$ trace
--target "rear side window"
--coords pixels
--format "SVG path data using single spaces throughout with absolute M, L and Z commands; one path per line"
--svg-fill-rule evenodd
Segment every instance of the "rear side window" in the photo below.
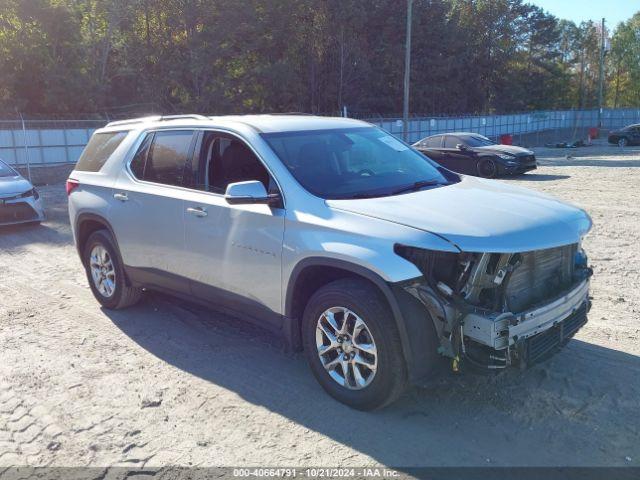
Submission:
M 183 186 L 185 171 L 192 152 L 193 131 L 184 131 L 163 131 L 148 135 L 131 162 L 131 172 L 139 179 L 151 182 L 169 185 Z
M 421 146 L 427 148 L 439 148 L 441 145 L 442 136 L 435 136 L 426 139 L 421 142 Z
M 76 165 L 75 169 L 79 171 L 98 172 L 103 166 L 111 155 L 126 137 L 127 132 L 111 132 L 107 133 L 97 133 L 93 135 L 83 151 Z

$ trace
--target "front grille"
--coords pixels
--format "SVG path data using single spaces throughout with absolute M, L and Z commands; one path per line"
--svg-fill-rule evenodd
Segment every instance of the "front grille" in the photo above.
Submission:
M 585 301 L 581 306 L 562 322 L 547 330 L 526 340 L 524 344 L 524 357 L 527 365 L 530 365 L 546 358 L 555 352 L 558 348 L 566 343 L 587 321 L 587 315 L 588 305 Z
M 26 203 L 22 202 L 17 203 L 7 204 L 2 205 L 0 202 L 0 223 L 8 223 L 15 222 L 32 220 L 37 218 L 37 214 L 33 208 Z
M 577 244 L 572 244 L 567 246 L 521 253 L 520 262 L 507 281 L 505 289 L 505 299 L 510 312 L 519 313 L 545 300 L 556 296 L 571 286 L 573 278 L 573 274 Z

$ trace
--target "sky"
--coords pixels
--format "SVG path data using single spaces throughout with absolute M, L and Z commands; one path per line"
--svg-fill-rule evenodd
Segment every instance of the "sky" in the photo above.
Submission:
M 529 0 L 530 3 L 540 6 L 545 10 L 559 18 L 571 20 L 578 24 L 582 21 L 592 20 L 597 23 L 604 17 L 606 22 L 606 26 L 610 29 L 615 28 L 619 22 L 626 20 L 640 10 L 640 0 Z

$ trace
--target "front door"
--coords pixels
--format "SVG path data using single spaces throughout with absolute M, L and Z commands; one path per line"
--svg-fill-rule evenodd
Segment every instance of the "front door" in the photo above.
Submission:
M 475 155 L 473 151 L 468 149 L 467 150 L 458 148 L 458 145 L 464 143 L 459 137 L 448 135 L 445 138 L 442 153 L 443 158 L 441 163 L 446 167 L 456 172 L 467 174 L 477 174 L 475 167 L 475 162 L 471 159 Z
M 277 323 L 281 321 L 282 306 L 281 277 L 281 263 L 283 243 L 285 209 L 263 205 L 231 205 L 223 198 L 228 183 L 253 180 L 260 180 L 272 194 L 277 187 L 271 176 L 263 164 L 242 139 L 225 133 L 202 131 L 198 144 L 199 158 L 194 164 L 194 175 L 196 190 L 191 191 L 185 203 L 185 238 L 187 257 L 185 266 L 194 295 L 209 300 L 225 303 L 228 307 L 260 319 L 265 318 Z

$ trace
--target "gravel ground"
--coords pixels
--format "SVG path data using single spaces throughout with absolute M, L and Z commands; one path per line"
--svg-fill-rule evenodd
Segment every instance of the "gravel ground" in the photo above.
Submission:
M 640 148 L 620 149 L 602 145 L 573 150 L 538 149 L 541 167 L 533 173 L 505 181 L 548 192 L 588 210 L 596 225 L 585 244 L 595 271 L 592 286 L 594 303 L 589 322 L 569 345 L 549 361 L 522 372 L 513 370 L 494 377 L 460 376 L 439 388 L 413 389 L 397 403 L 381 412 L 365 413 L 350 410 L 326 396 L 312 378 L 302 356 L 282 353 L 280 340 L 225 314 L 205 311 L 152 293 L 138 306 L 121 312 L 103 311 L 92 297 L 74 248 L 67 219 L 64 185 L 40 188 L 48 208 L 48 219 L 43 225 L 0 228 L 0 465 L 105 466 L 155 467 L 171 465 L 194 466 L 424 466 L 473 465 L 518 466 L 596 466 L 640 465 L 640 275 L 638 265 L 640 229 Z

